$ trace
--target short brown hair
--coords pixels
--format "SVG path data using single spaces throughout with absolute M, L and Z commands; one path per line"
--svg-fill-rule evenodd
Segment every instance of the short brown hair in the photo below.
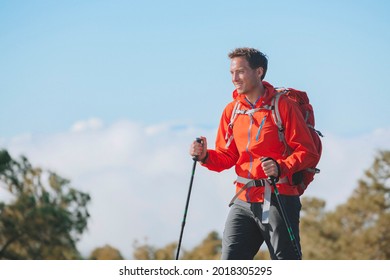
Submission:
M 266 55 L 256 49 L 252 48 L 236 48 L 228 54 L 228 58 L 232 59 L 236 57 L 245 57 L 249 64 L 252 69 L 256 69 L 260 67 L 262 67 L 264 71 L 263 75 L 261 76 L 261 80 L 263 80 L 266 74 L 268 65 L 268 60 Z

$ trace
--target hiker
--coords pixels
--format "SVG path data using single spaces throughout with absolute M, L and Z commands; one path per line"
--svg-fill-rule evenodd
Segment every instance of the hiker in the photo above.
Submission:
M 277 202 L 269 178 L 275 178 L 277 189 L 291 225 L 292 230 L 298 245 L 300 255 L 299 220 L 301 206 L 297 178 L 298 171 L 316 166 L 319 160 L 319 156 L 308 127 L 299 109 L 298 105 L 282 94 L 277 104 L 284 128 L 285 143 L 279 139 L 280 133 L 272 115 L 272 102 L 277 92 L 273 86 L 264 80 L 267 71 L 268 59 L 262 52 L 252 48 L 237 48 L 228 55 L 230 59 L 230 72 L 235 89 L 233 93 L 233 101 L 226 106 L 221 117 L 216 139 L 215 149 L 208 149 L 206 137 L 200 137 L 201 141 L 194 141 L 190 147 L 190 155 L 197 158 L 203 166 L 210 170 L 219 172 L 235 166 L 237 176 L 236 183 L 236 196 L 233 200 L 225 225 L 223 238 L 221 259 L 248 260 L 253 259 L 264 242 L 268 248 L 271 259 L 301 259 L 294 251 L 286 225 L 281 215 L 280 206 Z

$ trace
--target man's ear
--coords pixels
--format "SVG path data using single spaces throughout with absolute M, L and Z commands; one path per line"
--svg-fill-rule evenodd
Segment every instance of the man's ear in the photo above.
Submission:
M 259 80 L 261 80 L 262 75 L 263 77 L 264 71 L 263 67 L 259 67 L 256 69 Z

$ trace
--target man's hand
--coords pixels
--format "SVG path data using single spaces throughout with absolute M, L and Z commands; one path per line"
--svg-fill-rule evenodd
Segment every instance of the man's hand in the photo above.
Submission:
M 201 139 L 201 143 L 200 143 L 196 140 L 191 144 L 189 153 L 190 153 L 191 156 L 197 160 L 202 162 L 206 159 L 207 153 L 207 141 L 206 137 L 200 136 L 202 137 L 198 137 Z
M 269 157 L 267 158 L 262 158 L 261 161 L 262 162 L 261 165 L 263 170 L 265 174 L 268 178 L 272 177 L 276 178 L 276 180 L 277 182 L 280 176 L 280 168 L 278 163 L 273 159 Z

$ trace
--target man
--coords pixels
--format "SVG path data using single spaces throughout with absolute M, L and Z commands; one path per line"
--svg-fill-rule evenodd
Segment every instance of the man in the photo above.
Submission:
M 197 156 L 201 164 L 210 170 L 219 172 L 234 166 L 237 175 L 236 188 L 236 197 L 232 200 L 230 212 L 227 218 L 223 235 L 222 254 L 221 259 L 253 259 L 262 244 L 266 242 L 272 259 L 299 259 L 300 252 L 299 233 L 299 218 L 301 205 L 297 186 L 293 183 L 293 174 L 299 171 L 316 165 L 319 157 L 308 129 L 297 105 L 286 97 L 282 95 L 279 101 L 279 108 L 284 127 L 285 138 L 288 146 L 291 151 L 287 154 L 285 144 L 279 139 L 277 127 L 273 120 L 271 111 L 272 101 L 275 94 L 275 88 L 263 80 L 267 71 L 268 61 L 266 56 L 258 50 L 251 48 L 239 48 L 232 51 L 229 55 L 231 61 L 230 70 L 233 83 L 235 87 L 233 94 L 234 101 L 228 104 L 223 111 L 216 139 L 216 149 L 207 149 L 207 141 L 206 137 L 201 137 L 201 143 L 194 141 L 190 148 L 190 156 Z M 297 244 L 299 256 L 294 248 L 274 194 L 269 180 L 271 176 L 278 179 L 276 186 L 280 194 L 280 198 L 286 210 Z

